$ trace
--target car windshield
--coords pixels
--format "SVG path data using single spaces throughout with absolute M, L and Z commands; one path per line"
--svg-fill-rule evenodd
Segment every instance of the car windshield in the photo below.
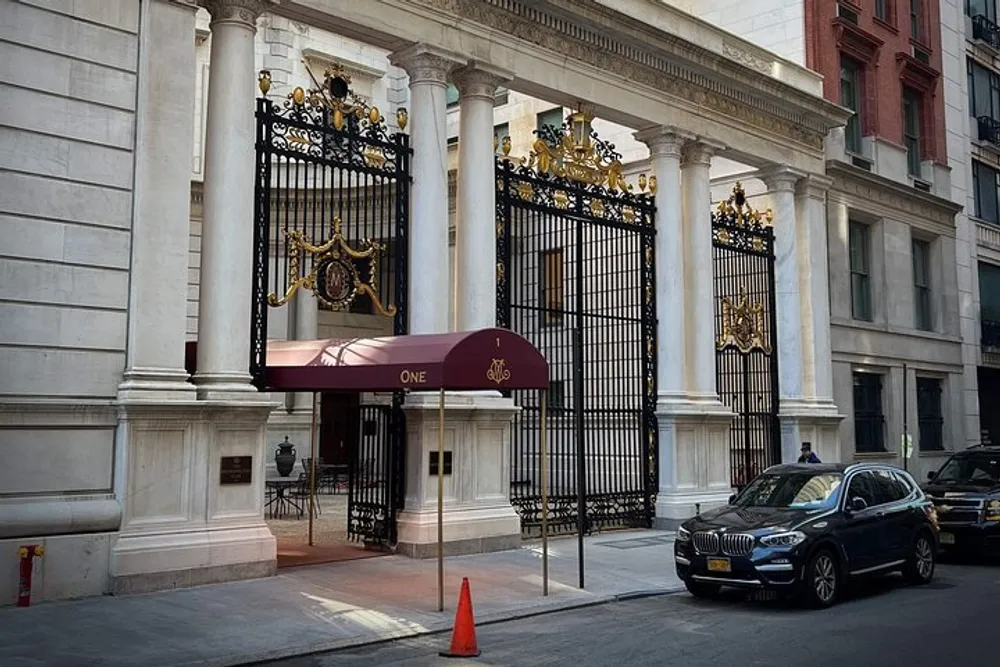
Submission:
M 760 507 L 806 509 L 821 508 L 835 503 L 835 498 L 843 480 L 842 473 L 818 473 L 796 472 L 780 474 L 764 474 L 756 478 L 734 501 L 735 505 L 741 507 Z
M 989 486 L 1000 485 L 1000 454 L 977 454 L 951 457 L 934 478 L 935 482 L 945 484 L 962 484 L 982 486 Z

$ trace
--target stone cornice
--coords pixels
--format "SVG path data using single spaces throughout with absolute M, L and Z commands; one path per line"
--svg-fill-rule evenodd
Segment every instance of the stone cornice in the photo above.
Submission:
M 303 60 L 319 65 L 325 68 L 329 68 L 336 64 L 341 66 L 352 79 L 361 79 L 378 80 L 386 74 L 386 70 L 369 66 L 338 55 L 307 47 L 302 49 L 301 54 Z M 314 71 L 315 75 L 321 80 L 322 71 Z
M 849 113 L 840 107 L 745 65 L 732 58 L 696 45 L 676 35 L 670 34 L 603 6 L 593 0 L 548 0 L 542 5 L 529 5 L 518 0 L 425 0 L 425 4 L 443 12 L 448 12 L 601 69 L 653 87 L 675 97 L 706 107 L 727 117 L 765 129 L 814 148 L 819 148 L 828 130 L 845 123 Z
M 827 175 L 833 178 L 829 193 L 836 192 L 878 203 L 889 209 L 933 222 L 954 230 L 956 214 L 960 212 L 963 207 L 943 198 L 927 193 L 836 160 L 829 160 L 827 164 Z

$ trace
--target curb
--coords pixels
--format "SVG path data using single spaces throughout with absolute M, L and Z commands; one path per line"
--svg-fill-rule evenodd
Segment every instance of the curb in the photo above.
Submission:
M 276 661 L 327 653 L 345 649 L 373 646 L 403 639 L 440 634 L 451 631 L 453 623 L 449 620 L 436 623 L 419 630 L 393 630 L 366 636 L 359 636 L 315 643 L 301 647 L 292 647 L 223 658 L 176 664 L 172 667 L 184 667 L 197 665 L 201 667 L 245 667 L 262 666 Z M 683 587 L 668 588 L 595 596 L 590 598 L 569 600 L 535 606 L 516 610 L 487 613 L 476 617 L 476 627 L 491 625 L 565 611 L 581 609 L 613 603 L 675 594 L 682 591 Z

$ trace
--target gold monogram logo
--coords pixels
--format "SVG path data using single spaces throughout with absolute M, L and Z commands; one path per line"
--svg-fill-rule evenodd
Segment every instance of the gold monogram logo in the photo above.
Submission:
M 506 359 L 499 359 L 493 358 L 489 369 L 486 374 L 487 379 L 499 385 L 510 379 L 511 373 L 509 369 L 506 368 Z

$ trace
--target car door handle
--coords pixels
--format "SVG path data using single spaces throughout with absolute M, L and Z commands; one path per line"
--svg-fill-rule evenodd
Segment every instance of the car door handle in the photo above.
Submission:
M 876 512 L 875 516 L 880 519 L 885 517 L 887 512 L 883 511 L 880 511 Z

